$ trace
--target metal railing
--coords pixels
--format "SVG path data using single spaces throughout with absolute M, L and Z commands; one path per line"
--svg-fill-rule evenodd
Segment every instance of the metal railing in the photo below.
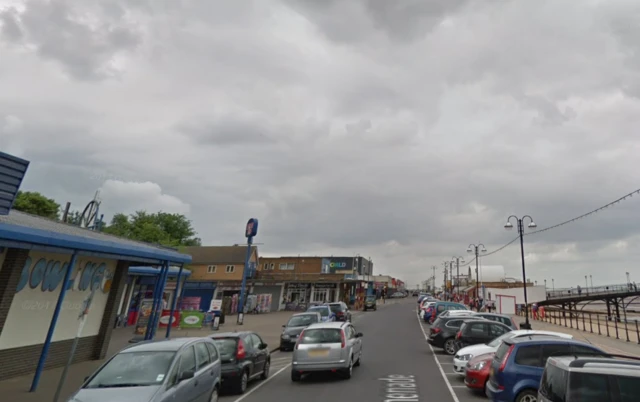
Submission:
M 545 308 L 543 317 L 539 311 L 536 318 L 529 309 L 529 316 L 533 321 L 538 320 L 551 324 L 609 337 L 630 342 L 634 342 L 640 345 L 640 316 L 635 315 L 626 317 L 607 316 L 607 312 L 599 312 L 549 308 Z M 519 315 L 524 317 L 524 313 L 522 310 Z
M 546 292 L 547 300 L 567 298 L 571 298 L 589 296 L 624 294 L 638 292 L 637 286 L 633 283 L 627 284 L 620 284 L 604 286 L 588 287 L 574 288 L 557 289 Z

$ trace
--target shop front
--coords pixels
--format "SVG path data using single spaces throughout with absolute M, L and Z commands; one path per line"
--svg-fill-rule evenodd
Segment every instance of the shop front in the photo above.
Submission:
M 285 305 L 285 310 L 290 311 L 305 311 L 310 300 L 311 296 L 311 283 L 297 283 L 293 282 L 285 284 L 285 296 L 283 301 Z
M 222 281 L 218 283 L 215 295 L 215 300 L 220 301 L 221 309 L 225 315 L 233 314 L 237 314 L 242 282 L 240 281 Z
M 312 283 L 312 289 L 310 303 L 317 303 L 334 302 L 338 301 L 338 283 Z
M 209 311 L 215 293 L 217 288 L 217 283 L 210 281 L 188 282 L 185 282 L 180 303 L 181 308 L 187 308 L 190 310 L 205 312 Z
M 280 308 L 280 301 L 281 303 L 284 289 L 284 282 L 271 284 L 265 283 L 257 282 L 253 284 L 251 295 L 256 297 L 256 307 L 261 306 L 265 303 L 269 303 L 268 311 L 278 311 Z M 267 312 L 260 307 L 259 312 Z

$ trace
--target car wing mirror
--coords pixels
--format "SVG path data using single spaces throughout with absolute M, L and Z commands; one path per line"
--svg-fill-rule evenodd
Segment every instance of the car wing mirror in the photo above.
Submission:
M 263 350 L 267 348 L 268 346 L 268 344 L 264 343 L 262 343 L 259 347 L 260 350 Z
M 359 338 L 363 337 L 363 333 L 359 332 L 357 333 L 356 333 L 355 337 L 358 338 Z
M 195 372 L 193 371 L 185 371 L 181 373 L 178 380 L 179 382 L 193 378 L 194 378 L 195 374 Z

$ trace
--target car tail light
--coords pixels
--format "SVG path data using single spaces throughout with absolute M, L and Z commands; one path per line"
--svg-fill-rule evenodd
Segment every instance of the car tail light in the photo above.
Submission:
M 241 339 L 238 340 L 236 355 L 236 359 L 239 360 L 244 359 L 246 356 L 246 352 L 243 340 Z
M 503 372 L 506 366 L 507 362 L 508 358 L 509 360 L 510 355 L 515 347 L 515 345 L 511 345 L 509 349 L 505 355 L 503 359 L 499 368 L 499 372 Z
M 346 341 L 344 331 L 341 331 L 341 348 L 345 348 L 346 346 Z
M 304 335 L 304 329 L 299 335 L 298 340 L 297 340 L 294 348 L 297 350 L 299 347 L 300 342 Z
M 436 327 L 437 328 L 431 328 L 431 332 L 434 334 L 440 333 L 441 331 L 441 329 Z
M 462 332 L 460 331 L 458 331 L 456 335 L 456 339 L 459 340 L 460 340 L 462 336 Z

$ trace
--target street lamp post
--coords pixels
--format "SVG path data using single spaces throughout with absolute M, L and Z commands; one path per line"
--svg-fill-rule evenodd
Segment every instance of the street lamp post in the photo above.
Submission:
M 518 231 L 520 239 L 523 282 L 524 295 L 525 307 L 525 327 L 523 328 L 521 324 L 521 329 L 531 329 L 531 326 L 529 322 L 528 311 L 527 288 L 527 283 L 525 265 L 524 248 L 523 244 L 524 226 L 524 221 L 527 217 L 530 222 L 528 226 L 530 228 L 536 228 L 537 226 L 534 222 L 531 216 L 526 215 L 519 219 L 516 215 L 511 215 L 507 220 L 507 222 L 504 227 L 508 230 L 513 229 L 513 224 L 509 221 L 513 218 L 516 220 L 517 224 Z
M 476 275 L 476 299 L 480 300 L 479 299 L 479 251 L 483 253 L 487 251 L 484 245 L 481 243 L 477 245 L 471 243 L 466 251 L 470 253 L 475 251 L 475 255 L 476 267 L 475 271 Z M 479 311 L 479 305 L 476 305 L 477 311 Z
M 450 289 L 450 295 L 449 297 L 450 301 L 453 301 L 453 265 L 454 261 L 452 259 L 449 264 L 449 276 L 451 284 Z
M 589 275 L 591 287 L 592 290 L 593 288 L 593 286 L 592 275 Z
M 555 287 L 554 280 L 552 277 L 552 290 L 555 291 Z
M 460 262 L 464 263 L 465 262 L 463 257 L 460 256 L 456 257 L 454 255 L 453 259 L 455 259 L 456 263 L 457 276 L 456 277 L 456 286 L 457 288 L 456 293 L 458 296 L 458 298 L 460 294 L 459 283 L 460 285 L 459 272 L 459 266 Z

